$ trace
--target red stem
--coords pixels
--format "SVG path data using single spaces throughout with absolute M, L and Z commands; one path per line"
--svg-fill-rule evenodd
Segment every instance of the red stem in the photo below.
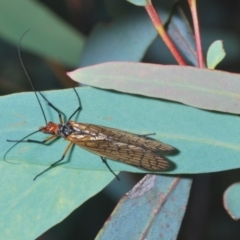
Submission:
M 148 0 L 148 2 L 145 8 L 149 15 L 151 19 L 154 26 L 159 34 L 162 38 L 165 43 L 175 58 L 179 65 L 187 65 L 182 57 L 169 36 L 165 30 L 163 25 L 151 2 L 151 0 Z
M 204 67 L 204 63 L 202 49 L 202 45 L 201 41 L 199 25 L 197 11 L 196 4 L 196 0 L 188 0 L 188 1 L 190 8 L 192 16 L 194 29 L 195 37 L 197 52 L 198 60 L 198 64 L 199 68 L 203 68 Z

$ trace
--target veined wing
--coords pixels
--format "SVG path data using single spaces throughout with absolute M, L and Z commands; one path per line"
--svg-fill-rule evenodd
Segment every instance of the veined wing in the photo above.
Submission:
M 128 144 L 136 146 L 138 146 L 147 150 L 151 150 L 153 152 L 160 154 L 165 154 L 174 152 L 176 149 L 170 145 L 166 144 L 154 139 L 139 135 L 128 132 L 122 130 L 101 126 L 91 124 L 79 123 L 71 121 L 70 122 L 70 123 L 75 130 L 79 129 L 84 133 L 92 136 L 92 140 L 101 140 L 105 139 L 106 140 L 119 142 Z
M 155 171 L 164 170 L 169 167 L 169 162 L 162 155 L 170 152 L 176 149 L 170 146 L 160 142 L 140 136 L 116 129 L 94 125 L 71 122 L 71 124 L 74 128 L 75 132 L 67 137 L 66 139 L 93 153 L 103 157 L 118 161 L 148 170 Z M 154 146 L 150 146 L 153 141 Z

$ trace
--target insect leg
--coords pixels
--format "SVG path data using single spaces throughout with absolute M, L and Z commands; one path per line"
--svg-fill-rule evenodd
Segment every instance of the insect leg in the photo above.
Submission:
M 62 124 L 63 122 L 62 115 L 64 115 L 64 113 L 62 112 L 51 103 L 40 91 L 39 93 L 42 97 L 47 103 L 48 107 L 49 106 L 58 113 L 60 123 Z
M 4 155 L 3 159 L 4 159 L 5 162 L 6 160 L 5 161 L 7 154 L 17 145 L 21 142 L 25 140 L 27 138 L 35 134 L 36 133 L 42 131 L 40 129 L 38 130 L 33 132 L 22 138 L 22 139 L 18 141 L 10 140 L 6 140 L 10 142 L 12 141 L 13 142 L 17 142 L 11 147 L 10 147 Z
M 78 99 L 79 106 L 78 107 L 69 118 L 68 120 L 70 120 L 76 113 L 81 111 L 82 110 L 82 106 L 80 98 L 75 88 L 73 87 L 74 92 L 75 92 Z
M 39 173 L 39 174 L 35 176 L 33 180 L 35 181 L 38 177 L 49 170 L 57 165 L 62 161 L 63 161 L 67 153 L 74 143 L 70 142 L 63 154 L 61 158 L 62 159 L 60 159 L 57 161 L 53 163 L 47 168 L 43 171 Z
M 107 167 L 112 174 L 119 180 L 117 181 L 120 181 L 119 177 L 115 174 L 108 164 L 106 159 L 100 156 L 103 162 Z

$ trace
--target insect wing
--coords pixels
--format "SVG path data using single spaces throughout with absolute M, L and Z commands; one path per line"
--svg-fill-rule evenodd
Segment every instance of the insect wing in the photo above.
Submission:
M 85 133 L 95 137 L 101 139 L 101 137 L 105 138 L 119 142 L 126 143 L 131 145 L 138 146 L 159 154 L 165 154 L 173 152 L 177 150 L 173 147 L 167 144 L 161 142 L 157 140 L 144 136 L 135 134 L 117 129 L 108 127 L 95 125 L 91 124 L 79 123 L 71 121 L 71 125 L 76 129 L 79 129 Z
M 141 168 L 148 170 L 155 171 L 164 170 L 168 168 L 169 164 L 168 160 L 161 156 L 163 153 L 166 154 L 176 149 L 166 144 L 160 142 L 156 140 L 147 138 L 120 130 L 106 127 L 89 124 L 70 122 L 76 131 L 76 132 L 67 137 L 67 140 L 71 141 L 83 148 L 91 152 L 106 158 L 122 162 Z

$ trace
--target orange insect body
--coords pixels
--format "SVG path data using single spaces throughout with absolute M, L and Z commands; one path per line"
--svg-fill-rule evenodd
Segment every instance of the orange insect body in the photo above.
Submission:
M 40 127 L 41 132 L 46 133 L 57 135 L 58 135 L 59 128 L 59 124 L 56 124 L 52 122 L 50 122 L 45 126 L 47 127 Z
M 69 141 L 89 151 L 102 157 L 118 161 L 138 167 L 147 170 L 153 171 L 166 170 L 169 166 L 169 162 L 162 156 L 174 151 L 176 149 L 169 145 L 153 139 L 143 136 L 112 128 L 90 124 L 80 123 L 69 120 L 63 124 L 56 124 L 50 121 L 45 127 L 41 127 L 40 131 L 64 138 Z

